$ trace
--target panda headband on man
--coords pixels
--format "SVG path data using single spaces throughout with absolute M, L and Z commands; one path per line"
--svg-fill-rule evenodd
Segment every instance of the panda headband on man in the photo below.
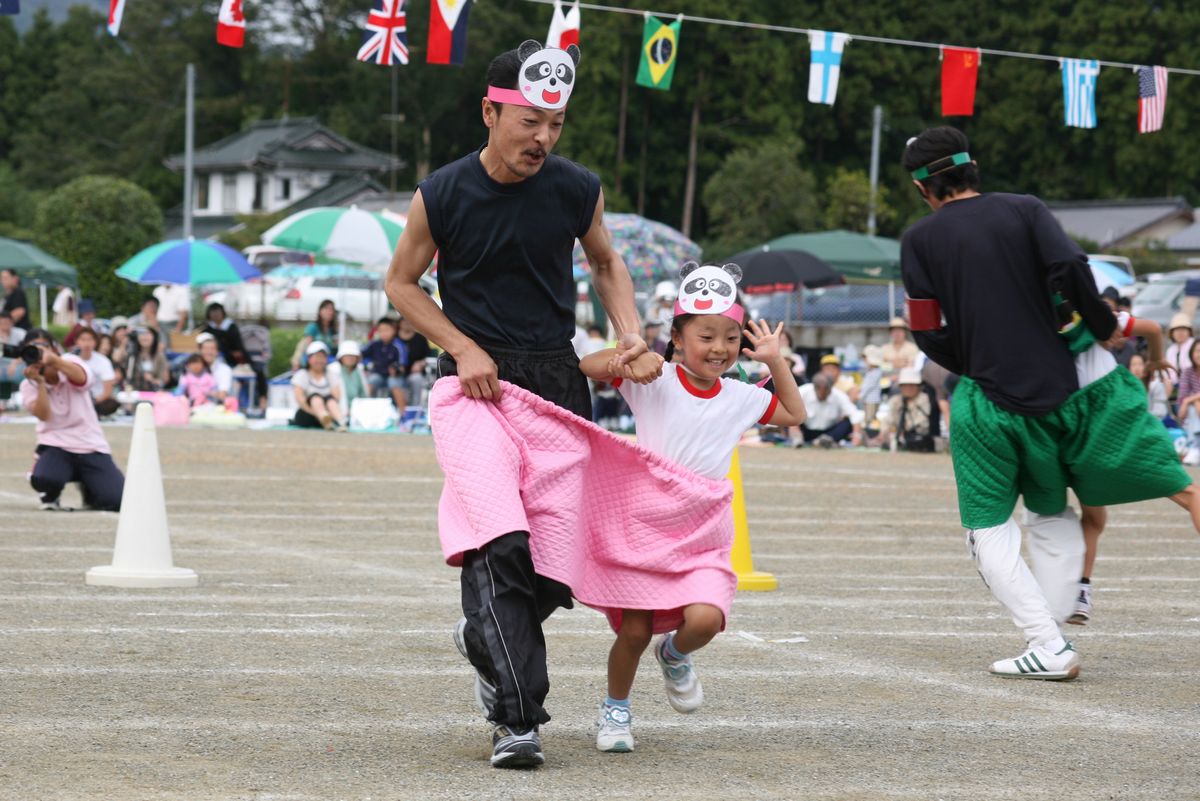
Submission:
M 681 285 L 674 307 L 675 315 L 687 314 L 698 315 L 718 315 L 727 317 L 742 325 L 745 319 L 745 311 L 737 301 L 737 284 L 742 280 L 742 270 L 737 264 L 711 265 L 701 266 L 692 260 L 682 266 L 680 270 Z
M 521 62 L 518 74 L 518 89 L 507 89 L 492 85 L 488 86 L 487 98 L 493 102 L 553 111 L 564 109 L 576 82 L 576 71 L 581 58 L 581 52 L 577 45 L 572 44 L 565 49 L 545 48 L 535 40 L 525 40 L 516 51 Z

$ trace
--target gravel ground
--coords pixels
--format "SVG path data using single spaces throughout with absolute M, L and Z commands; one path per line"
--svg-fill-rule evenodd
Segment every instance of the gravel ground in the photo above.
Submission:
M 38 513 L 25 478 L 33 436 L 30 425 L 0 425 L 0 627 L 5 642 L 0 661 L 0 799 L 563 799 L 1187 799 L 1200 798 L 1200 598 L 1200 542 L 1182 513 L 1163 500 L 1114 510 L 1097 569 L 1097 616 L 1092 626 L 1071 630 L 1084 662 L 1080 680 L 1064 684 L 1006 681 L 985 673 L 990 660 L 1019 653 L 1022 639 L 976 576 L 960 539 L 949 459 L 937 456 L 748 449 L 742 452 L 756 567 L 779 576 L 778 592 L 739 594 L 729 629 L 697 658 L 708 702 L 695 716 L 678 716 L 667 705 L 653 660 L 647 656 L 633 694 L 637 751 L 627 756 L 596 753 L 592 723 L 602 691 L 609 635 L 600 615 L 587 610 L 560 612 L 547 625 L 554 720 L 542 730 L 548 764 L 536 773 L 496 771 L 488 767 L 489 733 L 470 701 L 471 674 L 448 636 L 457 612 L 457 573 L 441 563 L 434 529 L 440 480 L 429 438 L 290 432 L 159 431 L 175 562 L 201 575 L 198 589 L 136 590 L 85 587 L 83 571 L 110 560 L 116 515 Z M 130 428 L 109 428 L 118 464 L 125 464 Z

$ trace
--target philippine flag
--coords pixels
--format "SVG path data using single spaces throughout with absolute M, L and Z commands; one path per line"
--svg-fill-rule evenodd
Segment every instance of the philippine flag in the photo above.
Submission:
M 551 48 L 565 49 L 572 44 L 578 45 L 580 32 L 580 10 L 577 0 L 565 14 L 562 8 L 561 0 L 555 0 L 552 19 L 546 41 L 545 46 Z
M 125 0 L 110 0 L 109 14 L 107 24 L 107 30 L 113 37 L 118 36 L 125 6 Z
M 242 0 L 222 0 L 219 14 L 217 30 L 217 40 L 219 44 L 230 47 L 240 48 L 244 46 L 245 26 L 245 20 L 242 7 Z
M 461 65 L 465 62 L 467 47 L 467 31 L 470 8 L 472 0 L 432 0 L 430 7 L 430 19 L 427 52 L 427 63 Z

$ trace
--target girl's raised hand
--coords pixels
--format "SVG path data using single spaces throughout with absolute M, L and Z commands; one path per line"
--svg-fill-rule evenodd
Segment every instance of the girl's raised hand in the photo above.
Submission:
M 742 353 L 753 360 L 764 364 L 781 357 L 780 338 L 784 325 L 781 321 L 772 332 L 767 323 L 754 320 L 750 320 L 745 331 L 745 335 L 755 347 L 754 349 L 744 348 Z

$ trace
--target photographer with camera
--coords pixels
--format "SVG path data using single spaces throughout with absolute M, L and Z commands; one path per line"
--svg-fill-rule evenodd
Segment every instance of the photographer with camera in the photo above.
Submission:
M 44 329 L 34 328 L 29 331 L 16 355 L 26 364 L 20 390 L 22 404 L 37 417 L 35 459 L 30 479 L 31 485 L 39 493 L 42 510 L 61 510 L 59 499 L 66 482 L 80 481 L 85 508 L 119 512 L 124 484 L 124 477 L 111 458 L 111 451 L 102 431 L 92 402 L 91 385 L 96 380 L 90 369 L 77 355 L 60 354 L 52 335 Z

